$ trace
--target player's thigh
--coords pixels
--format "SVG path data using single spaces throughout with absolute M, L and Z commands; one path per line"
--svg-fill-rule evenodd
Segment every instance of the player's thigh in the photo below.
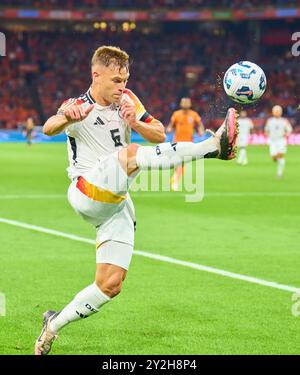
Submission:
M 97 266 L 96 281 L 100 271 L 107 268 L 105 265 L 109 264 L 118 267 L 124 271 L 121 275 L 123 280 L 129 268 L 132 259 L 134 244 L 135 220 L 134 210 L 132 202 L 129 196 L 129 199 L 123 209 L 97 228 L 96 235 L 96 260 Z
M 96 284 L 105 292 L 112 296 L 116 295 L 120 292 L 122 283 L 125 278 L 130 265 L 133 253 L 134 243 L 135 219 L 133 209 L 130 205 L 131 201 L 129 201 L 121 211 L 113 216 L 107 221 L 97 228 L 96 259 Z
M 286 152 L 286 143 L 283 139 L 282 141 L 278 141 L 273 143 L 270 143 L 270 154 L 273 159 L 276 159 L 283 156 L 280 155 L 284 155 Z
M 278 145 L 278 154 L 280 158 L 284 157 L 285 153 L 286 155 L 287 149 L 286 142 L 285 140 L 281 140 Z
M 135 216 L 134 207 L 129 195 L 128 198 L 123 208 L 117 213 L 100 225 L 96 227 L 96 248 L 100 250 L 96 258 L 97 263 L 104 262 L 100 260 L 107 259 L 101 251 L 101 246 L 105 247 L 105 243 L 111 243 L 111 242 L 119 244 L 119 247 L 113 249 L 114 255 L 113 259 L 111 259 L 111 263 L 122 267 L 127 270 L 130 263 L 134 245 L 135 227 Z M 120 258 L 117 257 L 119 248 L 120 250 Z M 124 245 L 131 246 L 128 248 Z
M 269 145 L 269 149 L 270 155 L 273 159 L 277 157 L 278 151 L 278 144 L 274 142 L 275 143 L 270 143 Z
M 101 160 L 92 168 L 77 179 L 72 182 L 68 191 L 68 198 L 71 205 L 77 213 L 78 213 L 87 221 L 96 226 L 100 225 L 117 213 L 125 206 L 127 199 L 127 192 L 129 183 L 127 174 L 122 169 L 119 162 L 117 152 Z
M 114 153 L 100 159 L 98 163 L 88 172 L 84 174 L 84 177 L 91 183 L 95 186 L 118 195 L 122 195 L 126 194 L 129 188 L 130 183 L 128 179 L 127 173 L 123 169 L 119 159 L 119 151 L 114 152 Z

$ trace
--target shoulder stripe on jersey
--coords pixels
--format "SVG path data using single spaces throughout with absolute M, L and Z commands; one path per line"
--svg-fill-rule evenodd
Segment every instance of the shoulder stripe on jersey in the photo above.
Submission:
M 79 99 L 83 100 L 85 102 L 89 101 L 88 100 L 88 98 L 86 94 L 81 94 L 83 95 L 80 95 Z
M 92 96 L 90 92 L 90 88 L 86 93 L 87 96 L 90 103 L 90 104 L 94 104 L 95 102 L 95 101 Z
M 85 102 L 88 102 L 89 104 L 93 104 L 93 103 L 89 98 L 87 95 L 88 94 L 83 94 L 83 95 L 79 97 L 79 98 Z
M 79 98 L 80 100 L 81 98 L 84 102 L 88 102 L 90 104 L 94 104 L 95 102 L 95 101 L 91 95 L 90 92 L 90 87 L 85 93 L 80 95 Z

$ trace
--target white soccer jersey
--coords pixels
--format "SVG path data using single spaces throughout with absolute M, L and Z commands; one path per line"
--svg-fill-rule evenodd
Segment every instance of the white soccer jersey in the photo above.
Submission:
M 248 118 L 239 118 L 238 121 L 239 126 L 238 143 L 237 141 L 238 146 L 243 147 L 247 146 L 248 144 L 248 140 L 251 129 L 253 129 L 253 122 Z
M 281 118 L 272 117 L 268 119 L 266 123 L 265 130 L 268 134 L 270 143 L 275 142 L 277 142 L 281 140 L 285 140 L 285 137 L 292 132 L 292 128 L 291 125 L 287 119 L 281 117 Z
M 68 153 L 69 159 L 68 176 L 72 179 L 81 175 L 90 170 L 101 157 L 111 154 L 120 149 L 126 146 L 130 143 L 130 130 L 126 125 L 121 115 L 120 106 L 114 103 L 104 107 L 96 103 L 92 97 L 89 90 L 79 97 L 66 100 L 59 109 L 59 111 L 64 110 L 69 106 L 75 103 L 80 104 L 87 108 L 92 104 L 95 106 L 86 118 L 67 127 L 65 131 L 68 137 Z M 137 119 L 146 122 L 151 122 L 153 118 L 146 110 L 135 94 L 127 88 L 122 95 L 135 104 Z

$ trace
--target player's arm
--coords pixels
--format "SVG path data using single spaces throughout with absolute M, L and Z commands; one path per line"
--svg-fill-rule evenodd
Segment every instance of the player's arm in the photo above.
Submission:
M 287 136 L 288 136 L 292 133 L 293 129 L 291 123 L 286 119 L 285 134 Z
M 166 139 L 165 129 L 163 125 L 159 120 L 155 119 L 150 115 L 146 111 L 144 107 L 137 97 L 131 91 L 126 89 L 125 92 L 124 99 L 121 104 L 121 113 L 124 120 L 127 125 L 138 133 L 147 141 L 153 143 L 163 143 Z
M 195 129 L 198 135 L 200 136 L 204 134 L 205 130 L 201 117 L 197 114 L 196 118 L 195 119 Z
M 249 132 L 250 134 L 254 133 L 254 124 L 252 120 L 250 118 L 249 120 L 249 126 L 250 124 L 249 128 Z
M 176 113 L 173 113 L 173 114 L 168 125 L 166 129 L 166 133 L 171 133 L 175 130 L 176 126 Z
M 136 119 L 135 112 L 135 110 L 131 118 L 130 113 L 129 115 L 128 109 L 127 111 L 123 116 L 130 128 L 134 130 L 138 133 L 146 140 L 149 142 L 154 143 L 163 143 L 166 139 L 165 131 L 163 125 L 160 121 L 156 119 L 152 119 L 151 122 L 147 123 Z
M 50 117 L 46 122 L 43 127 L 43 133 L 49 136 L 53 136 L 61 133 L 69 126 L 74 123 L 82 120 L 87 117 L 93 108 L 93 105 L 91 105 L 87 108 L 82 107 L 82 101 L 78 100 L 74 100 L 73 102 L 69 100 L 64 102 L 58 111 L 56 115 Z
M 267 120 L 264 130 L 265 135 L 268 137 L 269 135 L 269 120 Z

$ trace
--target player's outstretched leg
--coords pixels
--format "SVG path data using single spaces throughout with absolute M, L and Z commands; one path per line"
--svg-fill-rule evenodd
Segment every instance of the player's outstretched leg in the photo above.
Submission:
M 95 282 L 82 290 L 74 297 L 74 299 L 59 312 L 48 311 L 44 314 L 44 318 L 42 331 L 35 345 L 35 355 L 45 355 L 50 352 L 52 344 L 56 338 L 59 331 L 70 323 L 86 318 L 99 312 L 103 305 L 110 301 L 120 293 L 123 281 L 124 281 L 130 264 L 133 252 L 133 245 L 115 241 L 106 241 L 98 247 L 96 258 L 97 261 L 96 270 Z M 124 216 L 120 216 L 121 221 Z
M 130 175 L 138 169 L 167 169 L 179 166 L 182 162 L 186 162 L 202 158 L 218 158 L 224 160 L 229 160 L 234 158 L 236 153 L 236 145 L 238 130 L 237 114 L 235 108 L 230 108 L 222 125 L 212 137 L 200 143 L 187 142 L 169 143 L 163 143 L 156 146 L 140 146 L 133 144 L 123 149 L 119 153 L 119 160 L 123 168 L 127 170 L 127 174 Z
M 101 306 L 110 301 L 113 296 L 112 294 L 111 297 L 103 292 L 95 282 L 78 293 L 72 301 L 59 312 L 47 311 L 44 315 L 43 329 L 39 337 L 36 342 L 35 349 L 35 355 L 45 355 L 49 353 L 53 342 L 57 336 L 58 331 L 71 322 L 85 318 L 98 312 Z
M 43 315 L 43 318 L 42 331 L 35 344 L 35 355 L 44 355 L 48 354 L 51 349 L 52 344 L 53 342 L 57 337 L 56 333 L 51 330 L 50 327 L 50 323 L 58 314 L 58 312 L 52 311 L 48 310 L 50 311 L 46 311 Z
M 220 143 L 219 153 L 214 157 L 224 160 L 230 160 L 235 158 L 237 149 L 236 142 L 237 144 L 238 128 L 238 120 L 237 122 L 238 114 L 234 108 L 229 108 L 225 119 L 223 124 L 218 130 L 215 135 Z

